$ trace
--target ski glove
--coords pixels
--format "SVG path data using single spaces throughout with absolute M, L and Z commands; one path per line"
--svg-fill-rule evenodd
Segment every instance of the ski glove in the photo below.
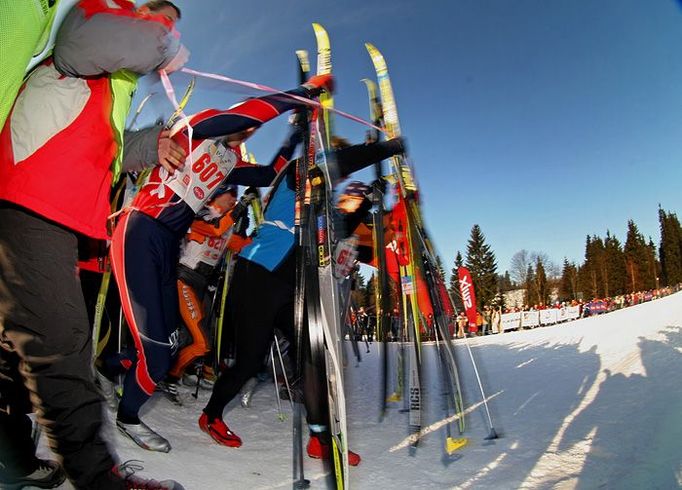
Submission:
M 311 98 L 320 95 L 323 91 L 327 91 L 329 93 L 333 93 L 334 89 L 334 77 L 330 74 L 325 74 L 321 75 L 316 75 L 310 78 L 306 83 L 302 85 L 308 92 L 308 93 Z
M 383 195 L 386 193 L 387 185 L 387 181 L 383 178 L 379 178 L 374 180 L 368 190 L 364 195 L 365 199 L 372 200 L 374 196 L 374 191 L 375 189 Z
M 233 232 L 234 234 L 239 236 L 243 238 L 247 238 L 247 231 L 249 227 L 250 223 L 250 219 L 248 213 L 244 213 L 239 219 L 235 221 Z
M 242 197 L 241 196 L 241 201 L 243 201 L 247 204 L 248 204 L 255 199 L 259 198 L 260 197 L 260 193 L 258 189 L 253 186 L 249 186 L 245 191 Z

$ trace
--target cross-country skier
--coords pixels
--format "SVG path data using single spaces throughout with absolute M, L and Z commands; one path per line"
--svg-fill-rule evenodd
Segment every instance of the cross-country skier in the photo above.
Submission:
M 247 100 L 227 110 L 207 109 L 190 117 L 191 135 L 183 121 L 178 122 L 170 134 L 189 156 L 183 167 L 172 173 L 162 169 L 153 170 L 129 207 L 125 209 L 114 231 L 110 250 L 112 269 L 120 291 L 122 307 L 135 347 L 134 356 L 128 351 L 122 354 L 118 369 L 126 371 L 122 397 L 118 406 L 117 423 L 119 430 L 145 449 L 167 452 L 171 449 L 170 443 L 140 420 L 138 411 L 154 392 L 158 382 L 163 380 L 171 366 L 178 343 L 178 302 L 176 269 L 180 242 L 196 215 L 220 186 L 235 184 L 260 187 L 268 185 L 293 152 L 294 147 L 285 144 L 269 166 L 240 165 L 239 145 L 264 123 L 287 111 L 300 107 L 302 103 L 291 96 L 314 97 L 324 90 L 330 90 L 333 82 L 330 74 L 310 78 L 307 83 L 285 94 L 275 94 Z
M 222 418 L 225 407 L 239 392 L 241 386 L 258 372 L 272 340 L 275 327 L 292 339 L 294 334 L 294 313 L 296 264 L 294 234 L 296 164 L 290 163 L 272 184 L 263 222 L 252 242 L 242 250 L 235 266 L 232 287 L 228 294 L 228 317 L 236 329 L 236 363 L 221 373 L 213 388 L 212 395 L 199 420 L 199 427 L 220 444 L 232 447 L 241 447 L 242 439 L 228 428 Z M 307 417 L 311 435 L 307 448 L 308 456 L 315 458 L 328 458 L 330 439 L 327 404 L 326 383 L 319 366 L 313 366 L 309 350 L 304 353 L 303 386 Z M 338 166 L 341 177 L 403 151 L 402 140 L 398 139 L 373 144 L 351 146 L 336 151 L 334 158 Z M 359 465 L 360 457 L 349 450 L 349 464 Z M 309 344 L 304 338 L 302 345 Z
M 211 342 L 205 317 L 204 297 L 209 285 L 216 274 L 216 269 L 224 258 L 228 249 L 237 254 L 248 241 L 245 237 L 248 226 L 248 201 L 254 194 L 245 194 L 238 203 L 236 186 L 220 187 L 221 192 L 213 197 L 206 207 L 198 214 L 183 242 L 177 270 L 178 274 L 177 286 L 182 320 L 190 335 L 190 343 L 182 348 L 165 381 L 158 383 L 171 395 L 176 396 L 178 392 L 177 385 L 188 367 L 195 361 L 209 353 L 211 349 Z M 204 370 L 210 367 L 201 365 Z M 240 229 L 233 229 L 235 224 Z
M 111 185 L 120 167 L 131 168 L 158 163 L 172 146 L 167 138 L 159 138 L 160 129 L 152 129 L 129 138 L 122 132 L 137 77 L 160 68 L 178 68 L 187 56 L 172 28 L 181 13 L 171 2 L 150 2 L 135 10 L 134 3 L 123 0 L 82 0 L 68 13 L 60 27 L 52 57 L 35 68 L 25 82 L 0 135 L 0 339 L 5 349 L 0 349 L 0 363 L 3 372 L 0 398 L 10 409 L 0 411 L 0 458 L 3 470 L 1 486 L 51 486 L 41 464 L 36 470 L 28 418 L 12 405 L 22 396 L 21 378 L 29 392 L 40 423 L 49 438 L 52 449 L 61 456 L 66 473 L 76 489 L 181 488 L 176 482 L 144 481 L 127 473 L 131 466 L 119 465 L 102 437 L 102 402 L 90 369 L 91 355 L 90 326 L 76 271 L 78 233 L 97 239 L 108 239 L 106 228 Z M 21 376 L 16 369 L 4 370 L 18 359 L 22 362 Z M 150 157 L 134 160 L 142 155 L 136 149 Z M 121 152 L 126 138 L 126 154 Z

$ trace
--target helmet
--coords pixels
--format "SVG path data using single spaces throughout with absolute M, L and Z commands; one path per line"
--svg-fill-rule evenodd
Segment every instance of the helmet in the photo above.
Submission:
M 238 194 L 238 186 L 236 185 L 228 184 L 220 185 L 218 188 L 211 197 L 215 198 L 223 194 L 228 193 L 232 194 L 236 198 Z

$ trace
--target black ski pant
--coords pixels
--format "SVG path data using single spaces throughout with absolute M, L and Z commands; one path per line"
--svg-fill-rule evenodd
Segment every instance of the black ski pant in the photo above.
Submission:
M 294 253 L 280 267 L 278 272 L 271 272 L 255 263 L 240 257 L 236 263 L 227 299 L 228 314 L 227 318 L 235 328 L 235 349 L 236 361 L 233 366 L 223 371 L 215 383 L 211 397 L 204 411 L 210 418 L 221 417 L 226 406 L 239 392 L 243 384 L 262 370 L 263 360 L 268 353 L 276 327 L 291 340 L 291 346 L 295 345 L 294 330 L 295 268 L 292 264 Z M 315 368 L 312 363 L 306 335 L 303 340 L 304 351 L 303 380 L 304 399 L 308 425 L 327 426 L 328 417 L 326 381 L 321 374 L 321 367 Z M 289 354 L 295 360 L 296 352 L 292 347 Z
M 47 435 L 51 448 L 62 457 L 65 471 L 77 489 L 118 488 L 108 476 L 115 462 L 101 434 L 103 419 L 102 399 L 95 384 L 91 367 L 91 350 L 90 327 L 77 272 L 77 238 L 74 233 L 27 211 L 0 201 L 0 343 L 0 365 L 7 366 L 18 355 L 21 376 L 5 376 L 0 397 L 11 405 L 23 395 L 17 384 L 23 382 L 30 393 L 33 406 Z M 15 448 L 15 441 L 6 439 L 9 435 L 6 428 L 0 432 L 0 448 Z M 30 426 L 24 422 L 18 429 L 24 442 L 30 435 Z M 26 451 L 26 447 L 17 445 L 15 452 Z
M 16 353 L 4 352 L 0 362 L 0 464 L 0 481 L 7 480 L 27 475 L 35 471 L 37 466 L 36 449 L 32 436 L 32 423 L 27 414 L 33 412 L 29 397 L 29 392 L 21 382 L 17 383 L 13 380 L 20 380 L 19 368 L 20 358 Z

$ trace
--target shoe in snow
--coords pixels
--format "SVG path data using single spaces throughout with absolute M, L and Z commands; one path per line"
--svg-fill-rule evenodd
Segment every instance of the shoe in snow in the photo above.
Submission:
M 111 411 L 116 412 L 118 408 L 118 399 L 116 393 L 116 387 L 115 383 L 98 370 L 96 369 L 96 376 L 97 384 L 99 385 L 100 391 L 104 398 L 107 406 Z
M 128 490 L 184 490 L 184 487 L 179 483 L 173 480 L 155 481 L 157 480 L 142 478 L 134 473 L 143 469 L 139 461 L 134 460 L 130 460 L 114 467 L 111 472 L 111 478 L 115 481 L 122 481 Z
M 309 457 L 316 459 L 330 459 L 331 455 L 330 442 L 329 443 L 330 436 L 326 434 L 311 434 L 307 448 L 307 453 Z M 348 450 L 348 462 L 350 466 L 357 466 L 361 461 L 361 457 L 355 452 Z
M 44 489 L 57 487 L 63 483 L 66 477 L 65 473 L 57 461 L 37 459 L 37 469 L 28 475 L 11 477 L 0 475 L 0 488 L 10 490 L 19 490 L 25 487 L 39 488 Z
M 222 419 L 216 418 L 211 421 L 205 411 L 200 417 L 198 423 L 201 430 L 207 433 L 218 443 L 229 447 L 239 447 L 242 445 L 242 441 L 239 436 L 232 432 Z
M 158 434 L 141 421 L 139 424 L 126 424 L 117 419 L 116 424 L 120 432 L 124 434 L 134 441 L 139 446 L 150 451 L 169 452 L 171 448 L 170 442 Z
M 161 381 L 156 385 L 155 392 L 161 393 L 173 403 L 179 406 L 183 406 L 183 401 L 180 396 L 178 383 L 169 381 Z

